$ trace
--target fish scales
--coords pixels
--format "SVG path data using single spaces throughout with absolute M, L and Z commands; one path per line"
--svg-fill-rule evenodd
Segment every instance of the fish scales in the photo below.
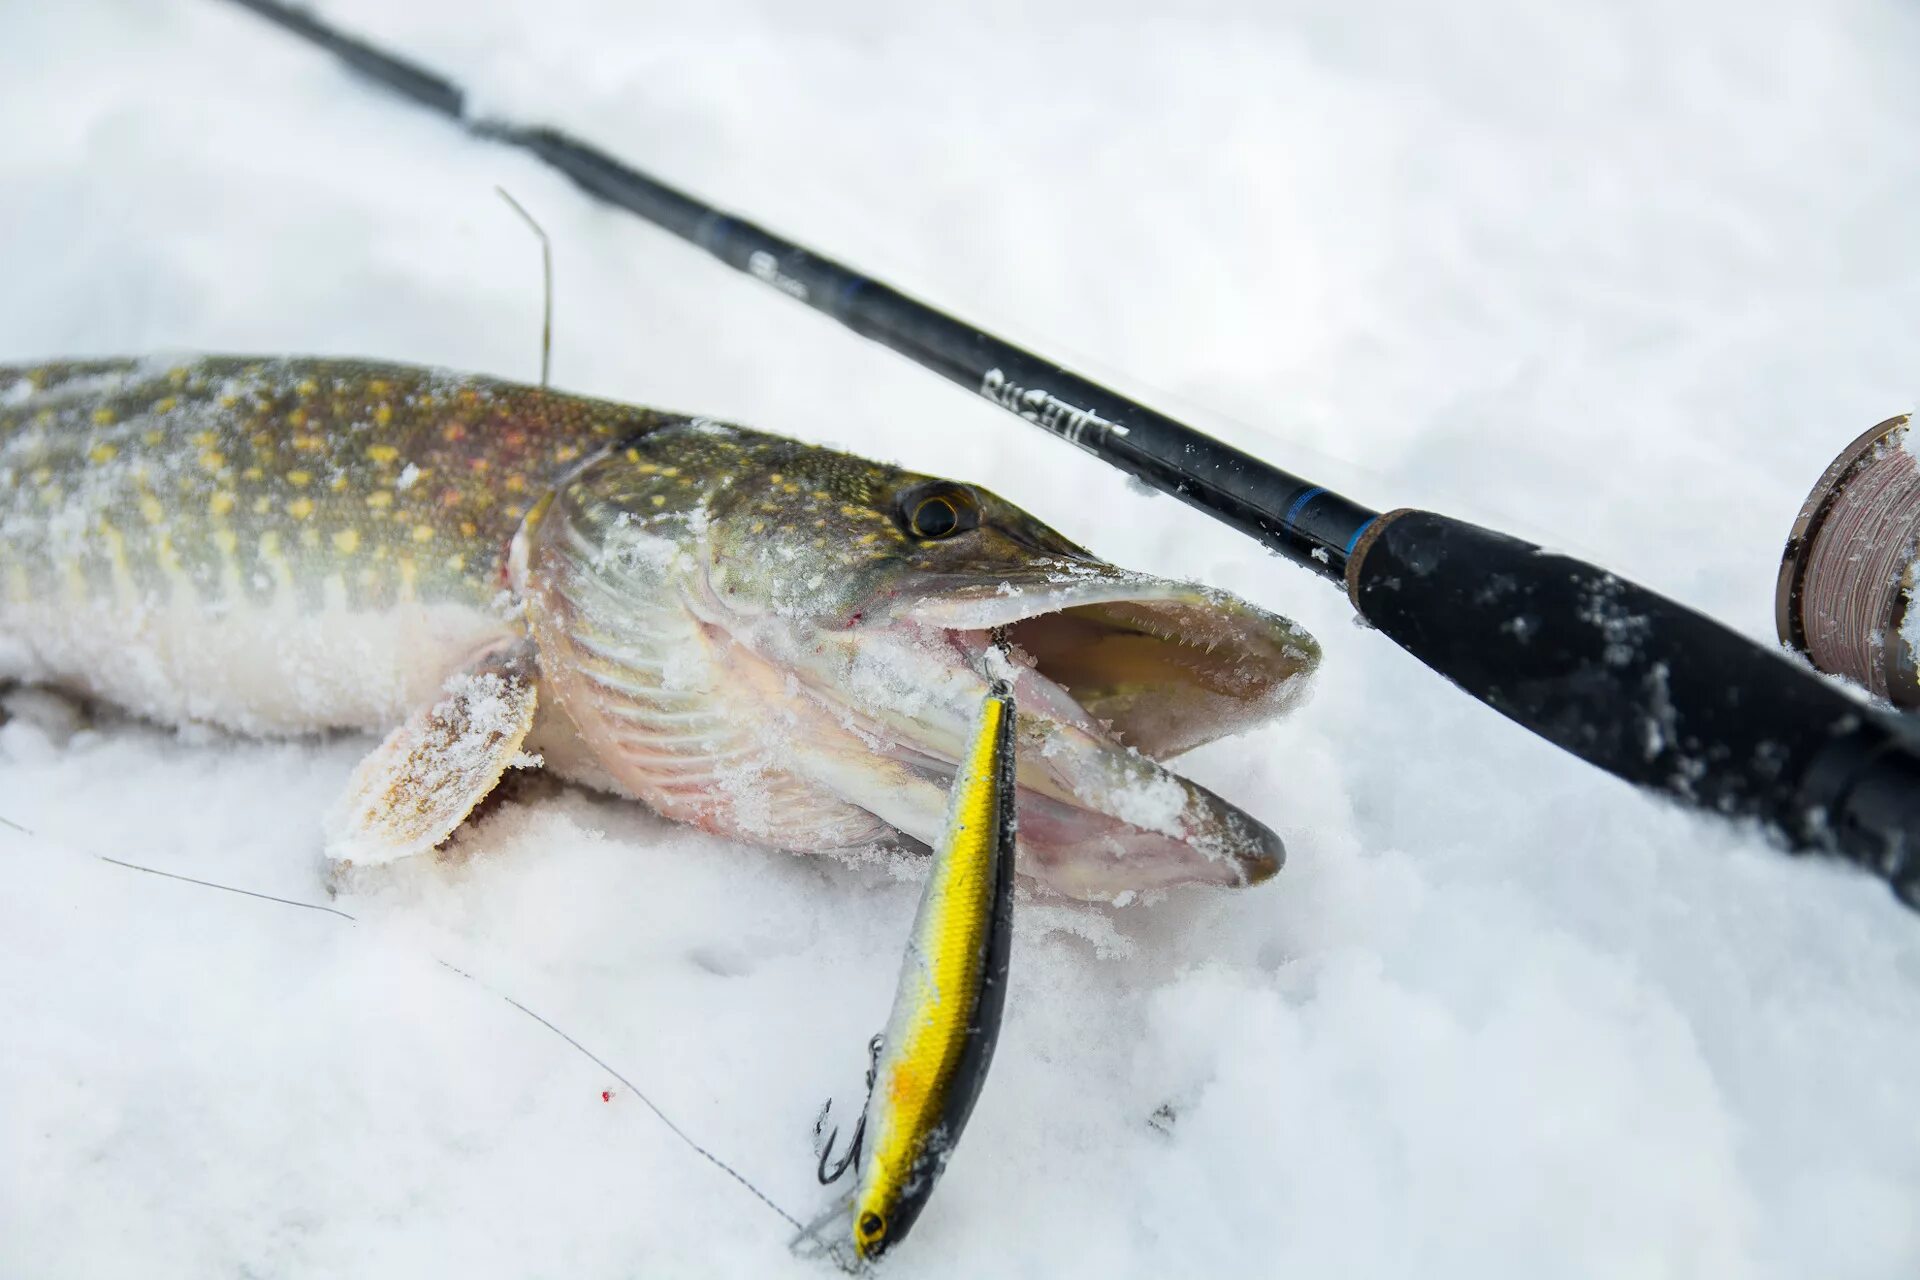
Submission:
M 387 727 L 462 654 L 504 632 L 497 604 L 509 543 L 533 503 L 592 451 L 672 420 L 654 411 L 414 367 L 357 361 L 215 357 L 183 361 L 101 360 L 0 369 L 0 621 L 44 640 L 32 670 L 164 719 L 193 719 L 256 733 Z M 195 653 L 223 658 L 234 680 L 195 679 Z M 284 668 L 260 647 L 285 648 L 302 669 Z M 275 682 L 282 696 L 257 696 Z
M 473 376 L 370 361 L 225 356 L 75 361 L 0 368 L 0 679 L 48 682 L 116 702 L 157 721 L 277 735 L 349 727 L 388 735 L 352 778 L 325 838 L 336 869 L 424 852 L 442 841 L 505 772 L 538 754 L 561 775 L 645 800 L 666 817 L 796 851 L 841 849 L 895 836 L 932 843 L 982 695 L 989 631 L 1006 631 L 1016 659 L 1023 871 L 1065 894 L 1106 898 L 1177 882 L 1252 883 L 1279 866 L 1280 842 L 1267 827 L 1162 765 L 1161 759 L 1273 716 L 1299 700 L 1318 649 L 1300 628 L 1223 593 L 1117 569 L 989 491 L 727 424 Z
M 36 594 L 65 589 L 78 574 L 92 599 L 115 590 L 115 560 L 124 559 L 127 582 L 143 591 L 189 585 L 204 598 L 220 600 L 229 581 L 256 599 L 270 596 L 285 581 L 315 604 L 325 580 L 340 574 L 351 602 L 381 607 L 405 595 L 483 604 L 498 591 L 505 549 L 533 502 L 588 452 L 666 421 L 658 412 L 483 379 L 369 362 L 214 358 L 167 365 L 121 359 L 0 370 L 0 548 Z

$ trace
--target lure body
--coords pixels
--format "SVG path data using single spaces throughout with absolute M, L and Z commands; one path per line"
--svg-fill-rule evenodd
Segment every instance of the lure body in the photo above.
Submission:
M 1015 836 L 1014 705 L 1006 685 L 997 685 L 984 700 L 974 735 L 953 786 L 946 826 L 936 850 L 914 921 L 862 1124 L 861 1151 L 855 1190 L 825 1221 L 836 1222 L 844 1213 L 855 1260 L 871 1263 L 901 1240 L 917 1219 L 962 1134 L 990 1066 L 1003 1014 L 1011 943 Z
M 1273 832 L 1160 763 L 1167 756 L 1275 715 L 1300 697 L 1318 650 L 1299 628 L 1224 594 L 1116 569 L 990 493 L 738 427 L 466 375 L 362 361 L 220 357 L 178 361 L 107 360 L 0 369 L 0 679 L 43 681 L 112 701 L 157 721 L 271 735 L 345 728 L 388 734 L 356 773 L 325 834 L 335 865 L 379 863 L 440 844 L 507 769 L 538 758 L 565 776 L 622 793 L 703 828 L 793 850 L 832 850 L 904 835 L 931 845 L 982 694 L 987 629 L 1007 627 L 1017 656 L 1024 871 L 1068 895 L 1101 898 L 1188 880 L 1241 885 L 1273 873 L 1282 853 Z

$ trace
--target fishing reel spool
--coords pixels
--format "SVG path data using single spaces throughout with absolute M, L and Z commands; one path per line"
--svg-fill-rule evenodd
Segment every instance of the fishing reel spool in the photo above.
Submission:
M 1912 606 L 1920 580 L 1920 434 L 1906 414 L 1881 422 L 1848 445 L 1820 477 L 1797 516 L 1784 552 L 1776 596 L 1776 623 L 1781 641 L 1822 671 L 1849 679 L 1903 710 L 1920 710 L 1920 610 Z

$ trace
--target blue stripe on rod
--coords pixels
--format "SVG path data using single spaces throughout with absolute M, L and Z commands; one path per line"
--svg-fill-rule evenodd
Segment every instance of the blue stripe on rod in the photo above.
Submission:
M 1367 520 L 1356 529 L 1343 551 L 1350 557 L 1355 547 L 1365 531 L 1380 517 L 1376 516 Z
M 1308 489 L 1297 497 L 1290 506 L 1283 517 L 1283 523 L 1288 529 L 1296 528 L 1296 520 L 1306 505 L 1316 497 L 1328 491 L 1323 487 L 1316 486 Z

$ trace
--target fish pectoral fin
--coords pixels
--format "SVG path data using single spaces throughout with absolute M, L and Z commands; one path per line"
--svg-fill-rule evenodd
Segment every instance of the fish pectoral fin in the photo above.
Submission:
M 440 700 L 416 711 L 360 763 L 327 822 L 326 852 L 335 869 L 384 863 L 429 851 L 446 840 L 464 819 L 495 787 L 507 769 L 539 764 L 522 749 L 535 717 L 538 687 L 533 644 L 522 640 L 487 652 L 446 680 Z

